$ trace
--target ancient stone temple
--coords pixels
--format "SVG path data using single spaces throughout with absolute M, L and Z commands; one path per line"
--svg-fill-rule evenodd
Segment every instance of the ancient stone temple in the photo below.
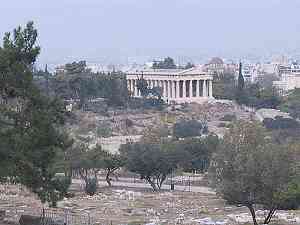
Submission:
M 129 72 L 127 74 L 127 82 L 128 88 L 133 97 L 141 97 L 141 94 L 137 87 L 137 81 L 142 78 L 146 80 L 149 88 L 160 87 L 162 91 L 162 97 L 165 102 L 170 103 L 182 103 L 201 102 L 210 98 L 213 98 L 213 91 L 212 82 L 213 78 L 212 74 L 204 71 L 200 68 L 194 68 L 186 70 L 179 70 L 175 69 L 169 70 L 149 70 Z

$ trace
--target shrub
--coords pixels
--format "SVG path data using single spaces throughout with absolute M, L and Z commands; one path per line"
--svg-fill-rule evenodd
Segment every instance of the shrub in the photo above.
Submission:
M 51 205 L 51 207 L 56 207 L 58 201 L 63 199 L 63 198 L 68 196 L 68 190 L 71 184 L 71 179 L 68 177 L 55 177 L 52 183 L 52 184 L 54 187 L 53 191 L 51 193 L 50 192 L 48 197 Z
M 191 137 L 201 136 L 204 127 L 203 127 L 202 123 L 201 123 L 196 120 L 185 120 L 178 122 L 174 125 L 173 132 L 173 133 L 176 138 L 180 138 Z
M 101 124 L 97 127 L 96 132 L 99 137 L 108 137 L 112 136 L 112 128 L 108 126 L 110 125 L 106 123 L 103 123 Z
M 280 205 L 280 209 L 283 210 L 295 210 L 299 208 L 300 206 L 300 182 L 291 182 L 289 185 L 288 190 L 285 197 L 284 195 L 284 198 L 287 200 Z
M 275 119 L 267 118 L 263 120 L 263 124 L 266 128 L 271 130 L 284 129 L 291 129 L 300 128 L 300 124 L 297 120 L 289 118 L 279 117 L 281 116 L 276 116 Z
M 61 194 L 61 196 L 62 198 L 67 196 L 68 194 L 68 190 L 71 184 L 71 178 L 67 177 L 59 177 L 55 179 L 56 184 L 56 188 Z
M 86 194 L 90 195 L 91 196 L 95 195 L 95 194 L 97 191 L 98 186 L 97 181 L 95 178 L 89 178 L 86 184 L 85 190 Z

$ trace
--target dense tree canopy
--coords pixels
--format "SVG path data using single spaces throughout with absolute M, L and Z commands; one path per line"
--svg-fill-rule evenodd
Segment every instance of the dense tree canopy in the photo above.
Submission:
M 290 115 L 296 119 L 300 119 L 300 89 L 295 89 L 288 94 L 283 101 L 284 102 L 280 105 L 280 109 L 286 112 L 290 113 Z
M 295 195 L 291 196 L 287 195 L 291 183 L 299 172 L 296 168 L 295 153 L 288 146 L 284 145 L 273 144 L 272 140 L 267 136 L 263 127 L 257 124 L 249 122 L 238 122 L 225 136 L 215 157 L 211 170 L 215 177 L 218 192 L 222 195 L 224 199 L 233 204 L 240 204 L 246 206 L 250 211 L 253 218 L 254 225 L 258 224 L 254 207 L 255 204 L 263 205 L 265 209 L 270 210 L 263 224 L 269 224 L 276 210 L 280 208 L 281 206 L 295 197 Z
M 173 130 L 173 136 L 177 138 L 194 137 L 200 136 L 205 132 L 206 128 L 202 123 L 196 120 L 183 120 L 176 123 L 175 124 Z
M 213 79 L 213 94 L 216 99 L 223 99 L 234 100 L 235 98 L 236 87 L 235 82 L 235 75 L 231 73 L 226 73 L 220 74 L 215 73 Z
M 64 107 L 57 99 L 49 98 L 41 93 L 37 87 L 33 84 L 33 66 L 40 51 L 40 47 L 36 45 L 37 31 L 34 27 L 32 22 L 29 22 L 25 28 L 18 27 L 13 33 L 6 33 L 4 39 L 3 45 L 0 49 L 0 121 L 1 125 L 0 130 L 1 134 L 0 139 L 0 151 L 6 160 L 3 166 L 1 161 L 1 167 L 6 169 L 1 171 L 1 175 L 21 183 L 25 185 L 40 197 L 43 202 L 48 201 L 53 201 L 55 193 L 59 191 L 56 184 L 55 177 L 56 172 L 54 168 L 56 155 L 62 150 L 64 143 L 61 132 L 58 128 L 64 123 Z
M 128 143 L 121 146 L 120 150 L 121 156 L 124 160 L 125 166 L 129 171 L 139 174 L 141 179 L 146 180 L 150 184 L 154 191 L 157 191 L 161 189 L 164 182 L 169 174 L 178 167 L 183 158 L 182 152 L 178 151 L 172 141 L 168 140 L 168 131 L 163 126 L 155 128 L 155 127 L 147 129 L 144 134 L 140 142 L 136 143 Z
M 124 106 L 128 103 L 129 95 L 127 87 L 126 77 L 123 73 L 115 72 L 107 74 L 103 73 L 93 73 L 88 69 L 86 67 L 84 62 L 75 62 L 71 64 L 66 64 L 66 72 L 57 74 L 51 78 L 51 85 L 56 95 L 61 97 L 65 99 L 80 99 L 80 108 L 84 107 L 85 104 L 93 99 L 98 98 L 105 98 L 108 100 L 108 104 L 114 106 Z
M 183 169 L 184 170 L 188 172 L 202 172 L 202 173 L 207 171 L 210 165 L 211 160 L 213 153 L 215 153 L 219 144 L 219 139 L 217 136 L 213 135 L 208 135 L 207 137 L 197 138 L 192 138 L 183 140 L 176 142 L 176 149 L 181 152 L 184 156 L 184 158 L 182 158 L 182 162 L 180 162 L 180 165 Z
M 150 184 L 154 191 L 157 191 L 161 189 L 163 184 L 167 177 L 173 170 L 177 168 L 177 159 L 175 152 L 172 148 L 168 148 L 168 144 L 146 143 L 141 142 L 139 143 L 129 143 L 122 146 L 120 150 L 122 156 L 125 161 L 125 167 L 130 171 L 139 174 L 141 179 L 145 180 Z
M 155 61 L 153 64 L 152 68 L 155 69 L 176 69 L 177 67 L 174 61 L 175 60 L 170 57 L 168 57 L 166 58 L 162 61 Z

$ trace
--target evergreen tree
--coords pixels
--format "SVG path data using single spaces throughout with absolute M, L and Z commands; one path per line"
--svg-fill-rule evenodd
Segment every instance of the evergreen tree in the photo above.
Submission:
M 240 61 L 239 68 L 238 85 L 238 89 L 239 91 L 243 91 L 245 85 L 244 78 L 242 72 L 242 64 Z
M 43 202 L 51 202 L 53 206 L 59 195 L 58 184 L 55 175 L 56 172 L 54 168 L 56 155 L 61 151 L 64 141 L 58 128 L 64 123 L 64 108 L 60 101 L 42 95 L 40 91 L 33 82 L 33 72 L 34 64 L 40 51 L 40 47 L 36 45 L 37 31 L 33 26 L 33 22 L 29 22 L 25 28 L 18 27 L 13 33 L 6 33 L 4 39 L 3 47 L 0 47 L 0 134 L 0 156 L 4 155 L 5 162 L 0 162 L 1 172 L 2 177 L 13 178 L 18 182 L 26 186 L 40 197 Z
M 242 72 L 242 64 L 240 61 L 239 68 L 239 72 L 237 88 L 236 93 L 236 101 L 240 104 L 245 104 L 247 105 L 248 103 L 248 99 L 249 101 L 248 97 L 245 92 L 245 85 L 244 78 Z

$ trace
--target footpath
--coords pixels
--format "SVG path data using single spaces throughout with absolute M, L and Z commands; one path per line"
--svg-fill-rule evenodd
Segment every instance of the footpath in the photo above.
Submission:
M 186 185 L 174 185 L 174 191 L 190 192 L 206 194 L 216 194 L 211 188 L 202 186 L 198 186 L 190 185 L 192 186 Z M 127 182 L 117 181 L 113 181 L 112 184 L 115 187 L 133 188 L 148 189 L 152 189 L 149 183 L 137 183 Z M 79 179 L 73 179 L 72 182 L 74 184 L 83 184 L 83 181 Z M 164 185 L 162 185 L 162 190 L 171 190 L 171 186 L 166 184 Z M 100 186 L 107 186 L 107 182 L 105 181 L 100 181 L 98 182 Z

